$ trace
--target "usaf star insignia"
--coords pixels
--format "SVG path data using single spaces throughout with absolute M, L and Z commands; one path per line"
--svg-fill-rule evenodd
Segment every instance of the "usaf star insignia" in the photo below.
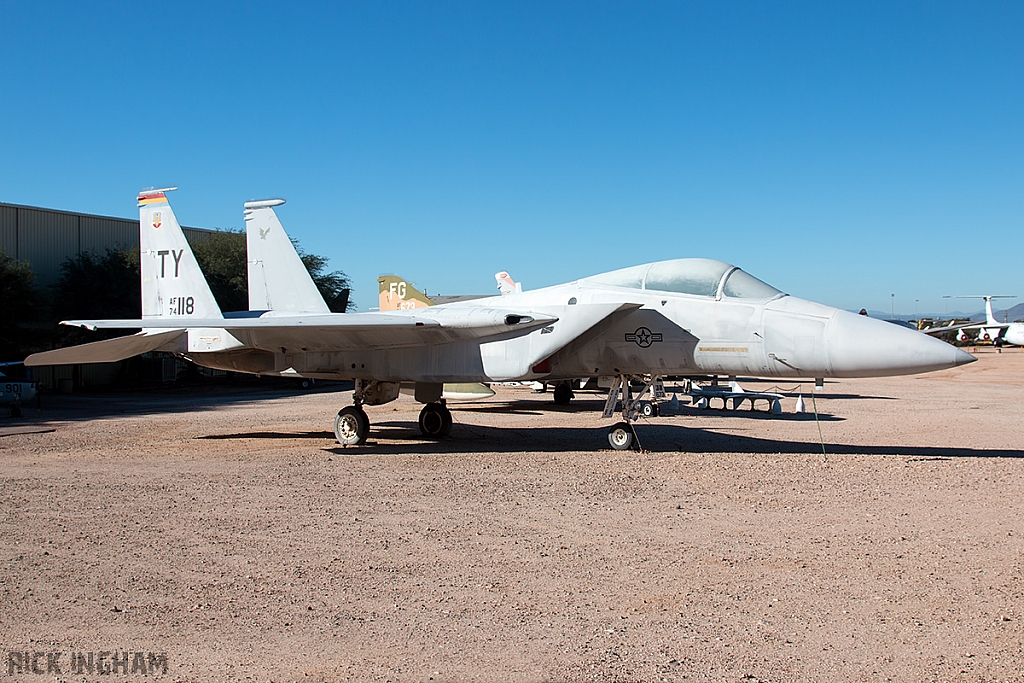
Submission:
M 633 333 L 625 333 L 625 341 L 629 342 L 632 341 L 642 348 L 650 347 L 655 342 L 663 342 L 663 335 L 660 333 L 653 333 L 648 327 L 640 327 Z

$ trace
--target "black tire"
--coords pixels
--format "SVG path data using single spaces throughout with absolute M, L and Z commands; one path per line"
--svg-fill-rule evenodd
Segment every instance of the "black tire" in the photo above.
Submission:
M 553 394 L 554 403 L 558 405 L 565 405 L 569 404 L 574 396 L 571 386 L 567 383 L 560 383 L 555 388 Z
M 442 438 L 449 436 L 453 426 L 453 418 L 450 410 L 446 406 L 442 405 L 444 420 L 444 424 L 442 432 Z
M 340 410 L 336 418 L 334 428 L 336 438 L 338 442 L 344 445 L 361 445 L 365 442 L 369 432 L 369 419 L 363 410 L 357 406 L 348 406 Z
M 651 417 L 655 416 L 655 408 L 653 402 L 645 401 L 641 402 L 639 412 L 641 416 L 647 417 Z
M 626 450 L 632 447 L 635 437 L 632 425 L 625 422 L 621 422 L 614 425 L 609 429 L 608 436 L 608 440 L 611 447 L 616 450 Z
M 452 426 L 452 417 L 450 412 L 447 407 L 439 403 L 428 403 L 421 411 L 419 418 L 419 425 L 422 436 L 432 439 L 442 439 L 450 433 Z

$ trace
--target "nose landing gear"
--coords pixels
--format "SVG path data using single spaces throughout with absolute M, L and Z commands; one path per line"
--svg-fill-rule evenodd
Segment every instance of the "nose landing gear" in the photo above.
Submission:
M 609 429 L 608 436 L 609 445 L 616 450 L 625 450 L 639 445 L 633 424 L 634 420 L 640 415 L 647 417 L 658 415 L 657 403 L 642 400 L 645 394 L 650 391 L 654 394 L 654 387 L 661 377 L 656 375 L 651 377 L 637 393 L 633 395 L 630 385 L 628 376 L 620 376 L 616 377 L 609 392 L 604 409 L 603 417 L 608 418 L 614 416 L 616 405 L 619 400 L 619 393 L 622 392 L 621 409 L 623 421 L 615 424 Z
M 632 424 L 625 422 L 621 422 L 614 425 L 609 429 L 608 436 L 609 443 L 613 449 L 620 450 L 624 450 L 628 449 L 632 446 L 635 439 L 635 435 Z

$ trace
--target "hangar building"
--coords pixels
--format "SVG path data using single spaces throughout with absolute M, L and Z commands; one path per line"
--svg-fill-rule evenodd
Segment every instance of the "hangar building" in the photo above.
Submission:
M 129 250 L 140 246 L 139 219 L 117 218 L 5 203 L 0 202 L 0 247 L 8 256 L 29 263 L 39 285 L 45 287 L 53 284 L 59 279 L 61 265 L 67 258 L 75 258 L 84 252 L 105 253 L 107 249 L 119 247 Z M 215 231 L 200 228 L 182 228 L 191 243 Z
M 61 276 L 61 265 L 69 258 L 75 258 L 86 251 L 104 255 L 107 249 L 120 248 L 129 250 L 140 247 L 139 220 L 109 217 L 0 202 L 0 247 L 7 255 L 30 265 L 39 286 L 44 288 L 56 283 Z M 34 368 L 33 378 L 51 389 L 73 386 L 97 386 L 108 384 L 119 371 L 119 363 Z M 177 365 L 174 358 L 156 358 L 151 364 L 160 379 L 173 379 Z M 193 243 L 215 232 L 207 229 L 182 227 L 187 239 Z

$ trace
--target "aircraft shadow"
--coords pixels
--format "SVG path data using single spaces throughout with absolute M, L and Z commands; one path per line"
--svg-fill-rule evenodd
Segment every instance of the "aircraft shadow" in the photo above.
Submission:
M 319 386 L 309 390 L 280 386 L 268 387 L 253 383 L 240 386 L 218 386 L 144 390 L 128 392 L 59 394 L 47 392 L 41 397 L 38 408 L 35 399 L 22 405 L 23 417 L 10 422 L 22 425 L 39 425 L 55 421 L 68 422 L 85 421 L 104 417 L 158 414 L 174 414 L 218 409 L 224 406 L 303 396 L 311 394 L 343 392 L 347 391 L 342 384 Z
M 287 432 L 253 432 L 229 434 L 207 435 L 195 438 L 202 440 L 230 440 L 253 439 L 327 439 L 334 440 L 335 436 L 333 432 L 327 431 L 309 431 L 305 432 L 285 433 Z
M 799 413 L 792 412 L 777 414 L 772 414 L 766 410 L 751 411 L 745 407 L 738 410 L 715 408 L 701 409 L 685 407 L 676 415 L 687 417 L 712 417 L 716 419 L 734 418 L 743 418 L 760 420 L 785 421 L 789 422 L 814 421 L 816 416 L 811 412 Z M 822 422 L 844 422 L 847 418 L 826 413 L 818 413 L 817 419 Z
M 334 444 L 322 450 L 342 456 L 379 455 L 448 454 L 488 452 L 513 453 L 590 451 L 611 450 L 607 445 L 607 428 L 557 427 L 501 428 L 455 423 L 450 437 L 439 441 L 424 440 L 414 423 L 390 422 L 373 426 L 367 445 L 344 447 Z M 709 429 L 655 423 L 637 424 L 638 439 L 645 450 L 656 452 L 811 454 L 822 454 L 822 444 L 816 441 L 801 442 L 769 439 L 752 436 L 720 433 Z M 937 446 L 872 446 L 826 442 L 824 448 L 828 456 L 861 455 L 890 456 L 905 456 L 925 460 L 938 460 L 969 457 L 992 458 L 1023 458 L 1024 450 L 1004 449 L 983 449 Z
M 576 400 L 566 405 L 559 405 L 549 402 L 522 400 L 516 401 L 469 406 L 460 404 L 451 404 L 453 414 L 470 413 L 531 415 L 535 416 L 550 413 L 574 414 L 579 413 L 600 413 L 604 406 L 604 401 L 584 400 Z M 771 414 L 764 400 L 758 401 L 758 410 L 750 411 L 748 401 L 738 410 L 722 409 L 720 400 L 715 398 L 715 408 L 699 409 L 687 404 L 682 405 L 676 415 L 685 416 L 713 415 L 717 417 L 745 417 L 757 419 L 790 420 L 814 419 L 813 413 L 809 412 L 802 414 L 787 412 L 780 414 Z M 846 419 L 825 413 L 818 413 L 820 421 L 837 421 Z

